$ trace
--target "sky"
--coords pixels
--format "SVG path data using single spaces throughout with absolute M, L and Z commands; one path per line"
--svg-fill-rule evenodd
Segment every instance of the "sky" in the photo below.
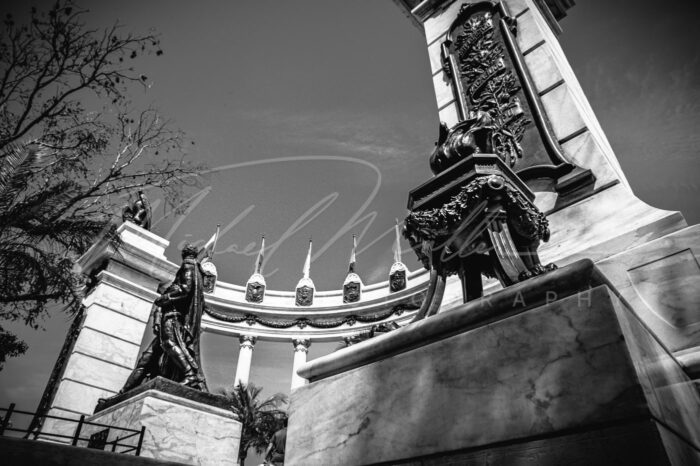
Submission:
M 211 167 L 193 211 L 182 218 L 164 217 L 163 207 L 156 207 L 154 232 L 172 241 L 166 256 L 176 262 L 178 246 L 187 240 L 208 239 L 219 222 L 224 232 L 217 247 L 216 263 L 221 280 L 243 285 L 252 272 L 260 234 L 279 247 L 266 258 L 265 273 L 269 289 L 292 290 L 301 275 L 308 238 L 313 236 L 315 253 L 310 274 L 320 290 L 339 288 L 346 273 L 352 233 L 359 234 L 358 270 L 366 284 L 386 279 L 391 262 L 393 219 L 405 217 L 407 192 L 430 177 L 428 156 L 437 137 L 438 121 L 424 36 L 390 0 L 204 1 L 87 1 L 90 24 L 99 27 L 118 21 L 129 31 L 146 31 L 152 28 L 161 34 L 162 55 L 138 61 L 139 70 L 149 77 L 150 89 L 133 96 L 136 104 L 154 104 L 196 142 L 189 155 Z M 580 0 L 563 21 L 561 43 L 636 195 L 655 207 L 682 212 L 690 225 L 700 221 L 700 153 L 700 7 L 695 1 L 679 0 L 663 5 L 652 1 Z M 13 327 L 31 346 L 26 356 L 8 361 L 0 376 L 0 407 L 15 401 L 21 409 L 35 409 L 69 324 L 66 315 L 57 314 L 45 322 L 45 332 Z M 265 387 L 265 393 L 288 391 L 291 377 L 292 344 L 261 342 L 255 348 L 251 381 Z M 204 334 L 204 367 L 212 387 L 231 385 L 238 351 L 237 339 Z M 29 7 L 33 2 L 5 2 L 0 13 Z M 309 358 L 318 357 L 338 345 L 312 345 Z M 403 259 L 413 269 L 419 264 L 408 250 Z

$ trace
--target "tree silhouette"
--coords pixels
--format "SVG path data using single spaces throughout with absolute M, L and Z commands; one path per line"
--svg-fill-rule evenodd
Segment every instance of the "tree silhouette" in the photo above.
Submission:
M 129 195 L 141 189 L 158 188 L 169 206 L 176 206 L 187 188 L 198 184 L 197 174 L 202 167 L 185 161 L 186 147 L 184 134 L 151 107 L 137 109 L 129 98 L 134 87 L 148 89 L 150 80 L 135 70 L 136 57 L 162 54 L 157 35 L 123 33 L 119 24 L 103 30 L 90 29 L 83 20 L 87 11 L 68 1 L 57 3 L 45 13 L 32 8 L 26 22 L 20 24 L 10 15 L 5 16 L 0 33 L 0 277 L 0 320 L 21 320 L 36 328 L 52 302 L 60 303 L 74 313 L 80 305 L 82 285 L 79 274 L 74 270 L 75 260 L 100 237 L 115 241 L 113 220 Z M 27 346 L 0 327 L 0 370 L 5 357 L 21 354 Z

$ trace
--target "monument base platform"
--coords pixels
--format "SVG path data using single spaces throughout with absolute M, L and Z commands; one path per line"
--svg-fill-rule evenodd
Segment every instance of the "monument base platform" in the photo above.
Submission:
M 379 464 L 443 465 L 471 464 L 578 465 L 700 465 L 700 396 L 678 363 L 648 330 L 592 262 L 583 260 L 446 312 L 310 362 L 299 373 L 312 381 L 292 392 L 286 465 L 356 465 Z
M 241 424 L 230 410 L 225 409 L 226 403 L 224 397 L 198 391 L 159 377 L 124 394 L 110 399 L 101 405 L 96 413 L 85 420 L 91 422 L 135 429 L 146 428 L 140 455 L 161 460 L 200 465 L 212 465 L 235 464 L 238 455 L 241 433 Z M 104 428 L 87 424 L 83 429 L 87 437 Z M 120 432 L 116 431 L 108 436 L 107 441 L 112 441 Z

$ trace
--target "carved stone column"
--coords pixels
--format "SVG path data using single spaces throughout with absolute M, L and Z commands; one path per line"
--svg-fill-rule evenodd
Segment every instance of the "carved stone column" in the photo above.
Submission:
M 292 342 L 294 349 L 293 369 L 291 385 L 292 390 L 307 383 L 306 379 L 303 378 L 297 374 L 297 370 L 307 361 L 307 355 L 311 342 L 307 339 L 293 339 Z
M 127 221 L 117 229 L 121 242 L 118 253 L 108 241 L 99 241 L 77 261 L 83 273 L 91 278 L 91 285 L 84 300 L 80 321 L 74 325 L 55 366 L 37 411 L 41 414 L 70 418 L 92 413 L 99 399 L 115 395 L 121 388 L 136 363 L 145 332 L 152 338 L 150 330 L 147 325 L 159 284 L 170 282 L 178 267 L 166 261 L 164 254 L 168 241 Z M 72 435 L 76 425 L 57 419 L 38 418 L 34 427 L 40 426 L 42 432 Z M 54 441 L 58 437 L 46 437 Z
M 240 383 L 244 384 L 248 384 L 252 360 L 253 351 L 257 338 L 257 337 L 249 335 L 239 335 L 240 349 L 234 382 L 234 386 Z

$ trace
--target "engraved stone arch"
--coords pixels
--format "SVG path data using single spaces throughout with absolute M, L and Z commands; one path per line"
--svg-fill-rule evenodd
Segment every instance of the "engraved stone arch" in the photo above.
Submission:
M 534 191 L 557 191 L 562 195 L 594 182 L 593 174 L 567 161 L 555 137 L 515 40 L 517 32 L 517 20 L 509 16 L 502 3 L 483 1 L 463 5 L 451 26 L 442 47 L 443 70 L 450 81 L 456 98 L 460 121 L 449 132 L 460 131 L 460 126 L 474 119 L 486 120 L 494 127 L 492 144 L 493 150 Z M 575 181 L 562 182 L 561 178 L 567 175 Z

